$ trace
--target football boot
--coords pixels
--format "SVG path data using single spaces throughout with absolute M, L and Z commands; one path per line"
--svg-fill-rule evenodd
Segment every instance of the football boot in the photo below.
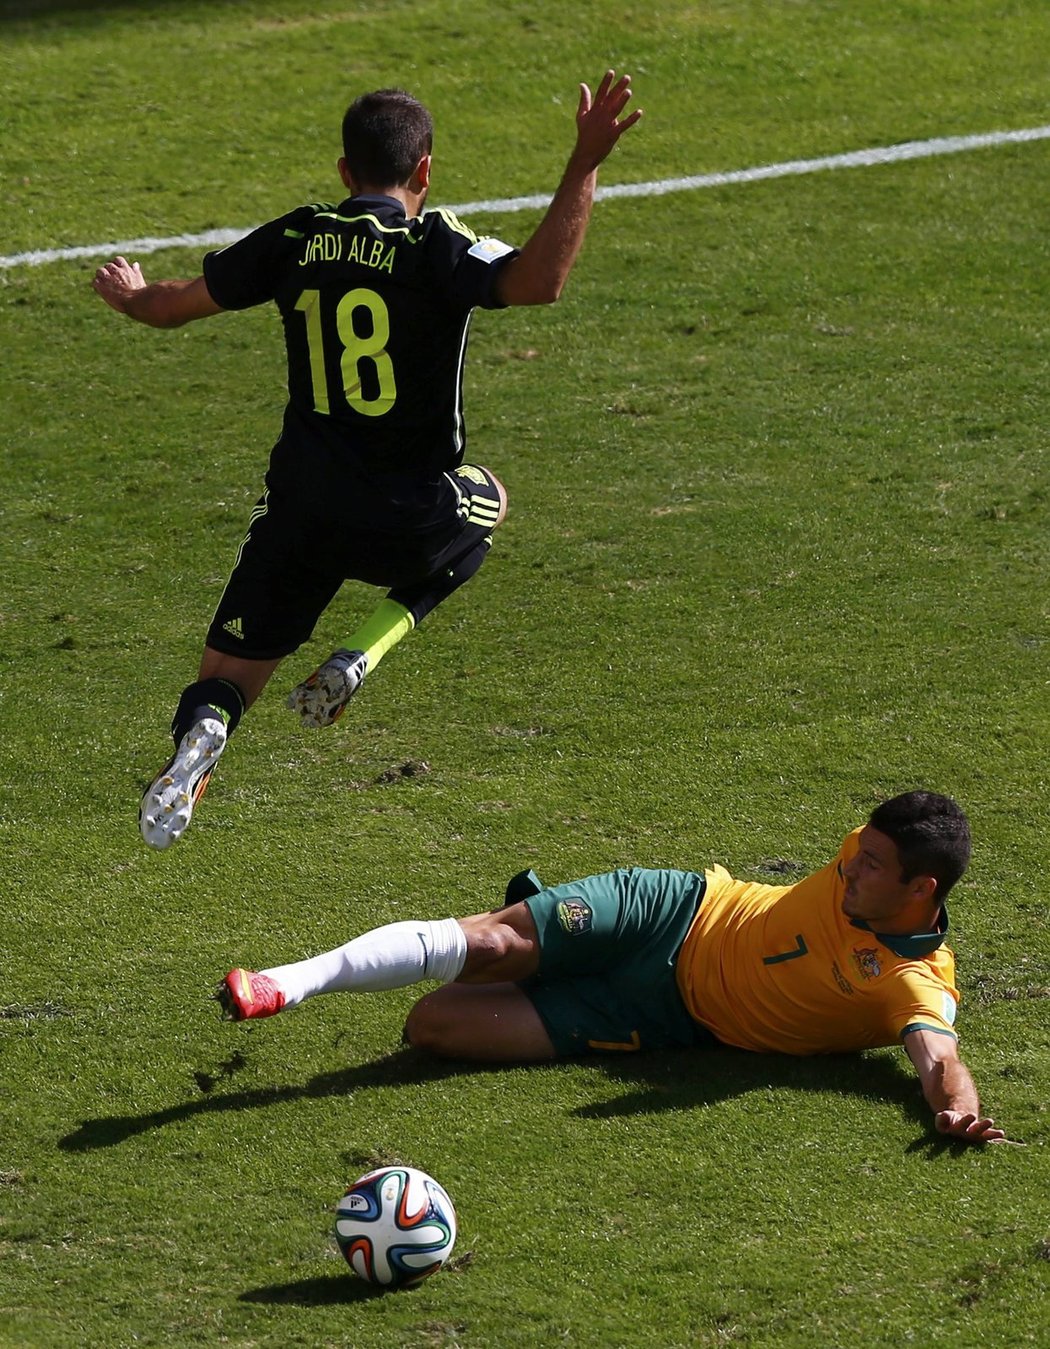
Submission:
M 139 815 L 140 829 L 145 842 L 155 849 L 165 849 L 180 838 L 189 824 L 196 806 L 206 789 L 215 766 L 226 744 L 226 726 L 220 718 L 202 718 L 186 733 L 173 756 L 146 790 L 142 798 Z
M 281 1011 L 285 1003 L 285 996 L 274 980 L 266 975 L 239 968 L 231 970 L 219 985 L 214 997 L 221 1005 L 223 1020 L 238 1021 L 269 1017 Z
M 335 652 L 316 670 L 288 695 L 287 705 L 290 710 L 298 712 L 305 726 L 315 728 L 331 725 L 341 716 L 347 704 L 361 685 L 368 669 L 368 658 L 364 652 L 341 649 Z

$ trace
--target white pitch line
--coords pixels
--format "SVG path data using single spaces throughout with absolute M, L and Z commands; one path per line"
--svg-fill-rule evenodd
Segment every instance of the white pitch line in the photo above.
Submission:
M 876 166 L 1002 146 L 1050 139 L 1050 124 L 1032 128 L 912 141 L 818 158 L 795 160 L 744 169 L 597 188 L 596 200 L 630 197 L 647 197 L 843 169 Z M 254 227 L 209 230 L 198 234 L 183 234 L 164 238 L 151 237 L 62 248 L 36 250 L 0 257 L 0 269 L 40 265 L 48 262 L 124 254 L 145 255 L 166 249 L 183 248 L 222 247 L 244 236 Z M 456 214 L 503 213 L 545 208 L 551 200 L 549 194 L 471 202 L 447 207 Z

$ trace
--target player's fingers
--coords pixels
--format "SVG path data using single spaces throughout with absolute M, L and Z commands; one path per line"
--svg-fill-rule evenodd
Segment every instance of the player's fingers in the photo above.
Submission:
M 607 70 L 599 83 L 596 92 L 596 100 L 601 100 L 605 98 L 615 77 L 615 72 L 611 70 Z
M 599 90 L 601 105 L 604 113 L 614 117 L 619 115 L 632 96 L 632 91 L 629 77 L 624 77 L 612 90 L 605 92 L 603 96 Z
M 628 117 L 617 123 L 615 129 L 617 137 L 621 135 L 628 129 L 637 123 L 643 115 L 643 110 L 639 109 L 631 113 Z
M 609 120 L 613 122 L 622 114 L 630 99 L 632 92 L 628 89 L 622 97 L 608 102 L 605 109 L 605 113 Z

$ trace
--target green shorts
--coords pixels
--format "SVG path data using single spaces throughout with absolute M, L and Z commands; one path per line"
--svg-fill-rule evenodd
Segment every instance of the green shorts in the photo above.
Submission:
M 629 868 L 541 890 L 525 899 L 537 927 L 541 949 L 538 973 L 520 985 L 534 1005 L 559 1056 L 715 1044 L 714 1036 L 690 1017 L 677 987 L 674 963 L 705 892 L 705 876 L 691 872 Z

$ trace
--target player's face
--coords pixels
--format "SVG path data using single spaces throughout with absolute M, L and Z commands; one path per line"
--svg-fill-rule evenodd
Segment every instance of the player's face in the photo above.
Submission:
M 924 892 L 923 877 L 906 882 L 901 879 L 902 868 L 897 847 L 889 837 L 868 825 L 860 831 L 858 852 L 842 870 L 847 882 L 842 907 L 847 917 L 862 919 L 877 928 L 881 925 L 883 930 L 892 930 L 891 924 L 912 912 Z

